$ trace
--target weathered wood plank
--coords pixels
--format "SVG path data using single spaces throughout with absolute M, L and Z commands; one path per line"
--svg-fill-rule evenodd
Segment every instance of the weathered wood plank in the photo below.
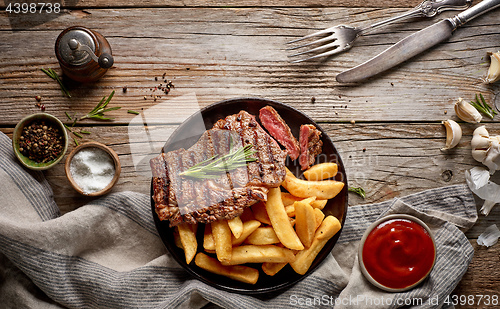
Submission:
M 101 0 L 65 0 L 57 2 L 62 3 L 62 8 L 81 8 L 85 9 L 90 7 L 105 8 L 113 7 L 114 8 L 129 7 L 144 8 L 159 7 L 163 8 L 168 7 L 189 7 L 193 8 L 213 7 L 218 8 L 223 7 L 227 8 L 264 7 L 302 7 L 307 8 L 316 7 L 320 8 L 330 6 L 357 7 L 412 7 L 417 5 L 421 1 L 417 0 L 405 0 L 396 2 L 385 0 L 370 0 L 366 1 L 356 0 L 345 0 L 340 3 L 332 2 L 325 3 L 324 1 L 312 0 L 297 1 L 283 0 L 241 0 L 223 1 L 207 0 L 203 1 L 193 0 L 171 0 L 167 1 L 157 0 L 150 0 L 140 1 L 134 0 L 115 2 L 111 5 L 109 1 Z M 10 0 L 3 0 L 2 2 L 4 7 L 10 3 Z
M 487 68 L 484 58 L 486 52 L 497 49 L 498 28 L 499 22 L 493 14 L 488 14 L 459 30 L 448 43 L 443 44 L 405 64 L 359 86 L 346 86 L 338 84 L 334 78 L 337 73 L 360 63 L 406 35 L 431 24 L 432 20 L 417 20 L 411 23 L 401 23 L 360 38 L 352 50 L 326 62 L 291 64 L 284 49 L 286 41 L 337 23 L 362 25 L 399 13 L 402 9 L 376 9 L 316 8 L 264 9 L 246 8 L 234 9 L 212 8 L 187 9 L 173 8 L 169 9 L 152 9 L 88 10 L 89 14 L 83 15 L 72 12 L 31 29 L 11 32 L 8 19 L 3 12 L 0 19 L 0 47 L 2 54 L 0 61 L 0 125 L 13 126 L 22 116 L 36 111 L 34 96 L 41 95 L 48 112 L 64 119 L 64 111 L 87 112 L 105 95 L 113 89 L 118 91 L 111 104 L 125 109 L 112 113 L 120 124 L 127 123 L 131 117 L 122 110 L 147 108 L 154 105 L 152 88 L 160 84 L 153 79 L 165 73 L 176 87 L 165 99 L 195 93 L 201 107 L 229 97 L 257 96 L 275 99 L 294 106 L 315 117 L 318 121 L 347 122 L 353 119 L 360 121 L 438 121 L 443 119 L 445 111 L 451 112 L 452 104 L 457 97 L 472 98 L 476 92 L 482 92 L 489 102 L 500 101 L 499 84 L 487 86 L 480 81 Z M 62 96 L 56 83 L 49 80 L 39 69 L 43 67 L 58 68 L 52 45 L 61 30 L 76 23 L 102 32 L 110 40 L 116 60 L 115 67 L 99 82 L 85 85 L 69 84 L 73 97 L 69 99 Z M 128 86 L 128 93 L 120 92 L 123 86 Z M 317 99 L 315 104 L 310 103 L 312 95 Z M 450 16 L 452 12 L 445 12 L 442 16 Z M 31 48 L 25 48 L 28 41 Z M 173 105 L 172 112 L 178 112 Z

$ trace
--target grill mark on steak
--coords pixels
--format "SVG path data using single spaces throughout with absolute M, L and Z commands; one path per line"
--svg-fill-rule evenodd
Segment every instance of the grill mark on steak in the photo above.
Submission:
M 268 135 L 256 121 L 255 117 L 244 111 L 237 114 L 229 116 L 216 122 L 213 129 L 206 131 L 195 145 L 187 150 L 183 149 L 176 150 L 159 156 L 164 157 L 165 181 L 155 174 L 153 181 L 154 192 L 162 192 L 162 196 L 154 193 L 155 207 L 167 205 L 168 212 L 157 211 L 160 220 L 170 220 L 170 226 L 174 226 L 182 222 L 193 223 L 199 222 L 206 223 L 221 219 L 231 219 L 241 214 L 245 208 L 258 201 L 267 199 L 268 187 L 278 187 L 285 178 L 285 166 L 286 152 L 281 149 L 274 139 Z M 228 136 L 233 136 L 235 144 L 241 143 L 242 147 L 252 144 L 257 153 L 253 155 L 258 158 L 258 162 L 249 162 L 247 166 L 221 174 L 221 177 L 212 180 L 204 179 L 188 179 L 178 176 L 182 171 L 217 154 L 223 155 L 227 153 L 230 145 Z M 152 169 L 162 169 L 161 159 L 157 157 L 151 160 Z M 162 182 L 168 181 L 167 191 L 161 189 Z M 261 178 L 259 171 L 259 165 L 264 174 Z

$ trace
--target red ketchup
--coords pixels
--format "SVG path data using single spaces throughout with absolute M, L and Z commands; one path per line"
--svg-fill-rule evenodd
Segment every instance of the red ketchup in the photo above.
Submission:
M 391 219 L 381 223 L 370 232 L 365 241 L 362 253 L 364 265 L 367 271 L 374 280 L 386 287 L 396 289 L 402 289 L 410 286 L 418 282 L 428 274 L 433 267 L 435 256 L 435 247 L 432 239 L 427 230 L 417 223 L 408 219 Z

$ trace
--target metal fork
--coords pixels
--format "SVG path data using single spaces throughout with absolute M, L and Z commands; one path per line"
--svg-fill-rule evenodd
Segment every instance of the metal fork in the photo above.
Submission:
M 327 50 L 327 51 L 305 58 L 291 61 L 295 63 L 317 58 L 328 56 L 342 52 L 351 48 L 354 41 L 360 36 L 372 30 L 395 22 L 404 19 L 414 17 L 432 17 L 446 10 L 463 10 L 471 6 L 473 0 L 424 0 L 421 4 L 401 15 L 393 17 L 383 21 L 361 28 L 341 25 L 336 26 L 313 33 L 287 43 L 290 44 L 318 36 L 323 36 L 320 39 L 298 46 L 287 48 L 287 50 L 294 50 L 313 45 L 319 45 L 317 47 L 290 55 L 289 57 L 295 57 L 301 55 Z

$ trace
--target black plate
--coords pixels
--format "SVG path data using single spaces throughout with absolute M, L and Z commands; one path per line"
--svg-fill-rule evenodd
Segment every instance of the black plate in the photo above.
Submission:
M 348 206 L 347 193 L 347 181 L 344 167 L 341 158 L 332 142 L 325 132 L 313 120 L 303 113 L 285 104 L 270 100 L 258 98 L 236 98 L 222 101 L 203 108 L 200 112 L 207 129 L 211 129 L 215 122 L 229 115 L 238 113 L 240 110 L 244 110 L 256 116 L 258 121 L 259 110 L 266 105 L 274 107 L 290 127 L 294 136 L 298 137 L 301 124 L 313 124 L 322 132 L 323 152 L 317 159 L 317 163 L 324 162 L 337 162 L 339 171 L 336 180 L 345 182 L 343 190 L 333 199 L 329 200 L 323 211 L 327 215 L 335 215 L 344 226 Z M 247 284 L 232 280 L 225 277 L 210 273 L 196 266 L 193 261 L 188 265 L 185 260 L 184 251 L 175 246 L 173 233 L 168 221 L 160 221 L 156 215 L 154 201 L 151 199 L 153 217 L 159 234 L 163 242 L 176 261 L 197 279 L 222 290 L 244 294 L 262 294 L 276 291 L 290 286 L 304 278 L 316 269 L 332 250 L 340 235 L 342 229 L 329 241 L 318 255 L 306 275 L 299 275 L 288 265 L 274 276 L 269 276 L 263 273 L 259 265 L 254 265 L 260 272 L 259 281 L 254 285 Z M 200 115 L 196 114 L 184 121 L 174 132 L 165 145 L 164 150 L 166 152 L 183 147 L 187 149 L 199 139 L 201 132 L 196 133 L 194 128 L 199 127 Z M 299 163 L 287 159 L 287 167 L 299 177 L 301 175 Z M 203 227 L 198 227 L 198 236 L 199 251 L 203 251 Z

